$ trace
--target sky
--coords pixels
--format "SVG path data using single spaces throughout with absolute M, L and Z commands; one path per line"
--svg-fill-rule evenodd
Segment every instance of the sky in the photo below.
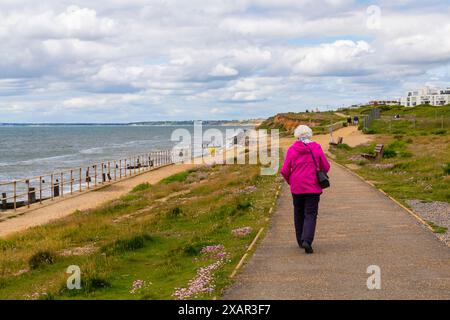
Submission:
M 166 120 L 221 119 L 245 119 L 271 116 L 279 112 L 334 108 L 380 99 L 398 98 L 407 91 L 425 86 L 450 87 L 450 1 L 383 0 L 377 1 L 336 0 L 98 0 L 0 0 L 0 122 L 122 122 Z

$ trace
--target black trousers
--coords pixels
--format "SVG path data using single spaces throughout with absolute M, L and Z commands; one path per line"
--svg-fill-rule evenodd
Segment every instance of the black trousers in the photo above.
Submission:
M 320 198 L 320 194 L 292 194 L 293 198 L 294 212 L 294 219 L 296 235 L 297 243 L 301 246 L 302 241 L 308 241 L 311 245 L 314 239 L 316 226 L 316 222 L 318 213 L 318 209 Z

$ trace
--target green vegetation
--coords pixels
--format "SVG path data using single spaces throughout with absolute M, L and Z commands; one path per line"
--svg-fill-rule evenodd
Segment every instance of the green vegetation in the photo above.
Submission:
M 443 167 L 443 170 L 445 175 L 450 175 L 450 162 L 446 163 Z
M 201 251 L 206 246 L 222 245 L 226 256 L 221 265 L 213 274 L 215 287 L 211 294 L 202 293 L 198 298 L 211 298 L 220 294 L 222 289 L 230 283 L 229 276 L 260 228 L 268 223 L 269 209 L 273 200 L 275 187 L 279 182 L 275 176 L 260 176 L 260 167 L 256 165 L 225 165 L 200 167 L 168 178 L 155 185 L 139 185 L 132 192 L 97 209 L 77 212 L 70 216 L 52 223 L 34 228 L 0 241 L 0 299 L 173 299 L 175 288 L 186 287 L 199 268 L 210 265 L 216 258 Z M 68 290 L 65 284 L 69 275 L 65 272 L 70 264 L 81 268 L 81 290 Z M 251 233 L 243 237 L 235 237 L 231 231 L 243 227 L 251 227 Z M 136 283 L 145 285 L 135 291 Z M 46 248 L 37 253 L 37 248 Z
M 390 106 L 377 106 L 381 111 L 381 119 L 373 121 L 365 133 L 374 135 L 373 143 L 352 148 L 340 148 L 332 147 L 331 150 L 336 156 L 337 161 L 344 164 L 352 164 L 351 167 L 368 180 L 373 181 L 377 186 L 401 201 L 408 199 L 418 199 L 428 201 L 450 201 L 450 182 L 449 178 L 450 166 L 450 106 L 435 107 L 426 105 L 414 107 Z M 380 143 L 384 145 L 384 151 L 383 158 L 379 163 L 361 158 L 360 153 L 372 153 L 375 145 Z M 352 115 L 361 115 L 368 114 L 373 107 L 365 106 L 360 108 L 339 110 L 345 114 Z M 400 115 L 400 119 L 394 119 L 393 115 Z
M 36 269 L 42 266 L 47 265 L 53 264 L 55 260 L 55 255 L 53 252 L 45 251 L 38 251 L 38 252 L 31 256 L 28 263 L 31 270 L 32 269 Z
M 443 234 L 445 234 L 446 233 L 448 229 L 445 227 L 439 226 L 432 222 L 427 220 L 426 222 L 428 223 L 433 230 L 434 233 Z
M 259 129 L 278 129 L 282 135 L 292 135 L 296 127 L 301 124 L 307 125 L 311 127 L 316 134 L 327 132 L 327 126 L 340 122 L 344 122 L 342 117 L 338 116 L 333 112 L 303 112 L 295 113 L 291 112 L 289 113 L 281 113 L 269 118 L 262 123 L 259 127 Z
M 187 171 L 185 172 L 178 173 L 163 179 L 159 182 L 162 184 L 169 184 L 175 182 L 182 182 L 186 180 L 189 175 L 190 172 Z
M 141 184 L 140 184 L 136 186 L 132 189 L 132 192 L 137 192 L 146 190 L 150 188 L 151 186 L 151 184 L 147 183 L 143 183 Z
M 368 129 L 364 131 L 368 134 L 386 134 L 415 136 L 420 135 L 445 135 L 450 133 L 450 105 L 437 107 L 428 105 L 422 105 L 414 107 L 392 106 L 378 106 L 377 108 L 381 110 L 381 118 L 373 121 Z M 359 108 L 349 108 L 340 110 L 341 113 L 352 116 L 365 116 L 375 107 L 369 106 L 364 106 Z M 394 120 L 394 115 L 398 115 L 401 117 Z M 362 121 L 359 128 L 362 129 Z
M 357 172 L 368 180 L 374 182 L 377 186 L 401 201 L 408 199 L 418 199 L 428 201 L 445 201 L 450 202 L 450 182 L 448 174 L 448 164 L 450 157 L 450 135 L 442 136 L 409 136 L 376 135 L 373 142 L 353 148 L 342 148 L 331 147 L 331 152 L 336 155 L 336 160 L 340 163 L 350 165 Z M 372 153 L 375 145 L 380 143 L 385 145 L 382 161 L 370 161 L 360 157 L 360 153 Z
M 349 149 L 332 147 L 330 151 L 336 155 L 336 160 L 343 164 L 353 164 L 353 168 L 366 179 L 373 182 L 379 187 L 399 200 L 416 199 L 431 201 L 450 201 L 450 181 L 445 169 L 450 157 L 450 136 L 421 136 L 396 139 L 388 135 L 377 135 L 372 143 Z M 383 159 L 379 162 L 371 161 L 359 157 L 361 153 L 371 153 L 377 143 L 385 144 Z

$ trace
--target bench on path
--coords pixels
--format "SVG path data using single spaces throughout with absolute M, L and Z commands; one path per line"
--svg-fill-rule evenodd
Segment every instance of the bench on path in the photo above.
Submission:
M 328 145 L 334 145 L 332 146 L 338 145 L 343 143 L 343 137 L 338 137 L 337 142 L 332 141 L 328 143 L 330 144 Z
M 382 159 L 384 146 L 383 144 L 377 144 L 374 149 L 374 153 L 373 154 L 369 154 L 365 153 L 361 154 L 361 156 L 367 159 L 374 160 L 378 160 Z

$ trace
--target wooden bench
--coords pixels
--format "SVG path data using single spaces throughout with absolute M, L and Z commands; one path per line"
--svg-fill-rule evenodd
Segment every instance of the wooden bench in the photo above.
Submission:
M 384 144 L 377 144 L 374 149 L 374 154 L 366 154 L 368 153 L 361 154 L 362 157 L 373 160 L 378 160 L 382 159 L 383 155 Z
M 328 144 L 331 145 L 338 145 L 343 143 L 343 137 L 338 137 L 338 138 L 337 142 L 332 141 Z

